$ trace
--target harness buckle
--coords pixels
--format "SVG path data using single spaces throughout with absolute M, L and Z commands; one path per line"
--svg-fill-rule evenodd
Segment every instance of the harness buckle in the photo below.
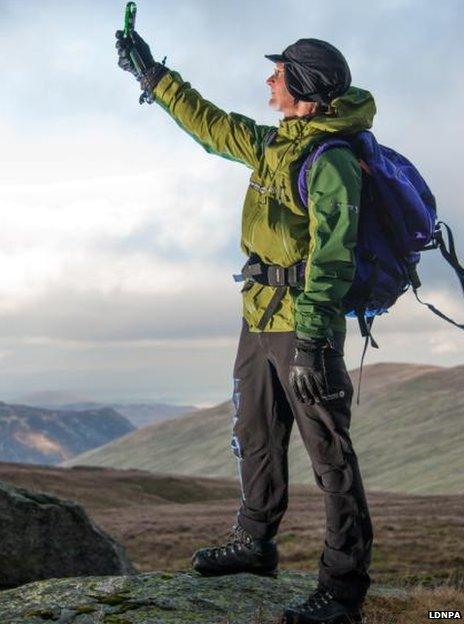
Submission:
M 287 282 L 289 286 L 294 288 L 299 286 L 298 264 L 297 264 L 290 266 L 287 270 Z
M 286 268 L 276 265 L 269 265 L 267 268 L 267 276 L 269 285 L 275 287 L 282 286 L 286 286 Z

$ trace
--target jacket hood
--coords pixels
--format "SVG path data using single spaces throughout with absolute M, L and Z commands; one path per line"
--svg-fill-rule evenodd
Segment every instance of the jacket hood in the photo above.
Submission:
M 374 99 L 370 92 L 356 87 L 350 87 L 345 94 L 332 100 L 329 109 L 329 113 L 315 117 L 310 121 L 310 125 L 315 129 L 325 132 L 340 132 L 353 133 L 366 130 L 372 127 L 373 121 L 376 111 L 376 107 Z
M 343 95 L 332 100 L 328 113 L 324 113 L 308 119 L 304 117 L 280 120 L 278 132 L 281 136 L 317 139 L 318 137 L 328 133 L 342 133 L 351 134 L 371 128 L 376 111 L 376 107 L 374 99 L 370 92 L 357 87 L 350 87 Z

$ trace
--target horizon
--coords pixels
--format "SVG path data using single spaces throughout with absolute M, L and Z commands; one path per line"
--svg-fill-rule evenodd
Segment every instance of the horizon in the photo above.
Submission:
M 186 400 L 181 402 L 167 397 L 126 397 L 120 400 L 116 397 L 100 396 L 90 392 L 79 394 L 63 389 L 45 389 L 30 393 L 16 395 L 5 401 L 2 397 L 0 401 L 9 404 L 21 404 L 40 407 L 43 405 L 60 407 L 69 403 L 94 402 L 108 405 L 114 403 L 122 405 L 150 405 L 157 404 L 177 407 L 189 406 L 199 409 L 207 409 L 221 404 L 231 399 L 225 396 L 214 401 L 204 401 L 194 402 Z M 363 365 L 363 377 L 372 367 L 381 366 L 393 366 L 432 367 L 451 369 L 463 367 L 464 363 L 450 366 L 425 363 L 399 362 L 382 361 Z M 347 371 L 357 376 L 359 372 L 359 367 Z M 362 382 L 361 384 L 361 401 L 362 399 Z

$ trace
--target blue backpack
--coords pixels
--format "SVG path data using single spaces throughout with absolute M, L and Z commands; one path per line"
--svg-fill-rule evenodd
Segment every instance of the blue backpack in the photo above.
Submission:
M 456 272 L 464 293 L 464 269 L 458 262 L 452 232 L 446 224 L 437 220 L 436 201 L 427 184 L 411 162 L 399 153 L 378 143 L 371 132 L 364 131 L 354 135 L 329 138 L 318 145 L 303 162 L 297 179 L 300 198 L 305 207 L 308 201 L 307 171 L 324 152 L 334 147 L 348 147 L 356 155 L 362 169 L 362 188 L 357 243 L 355 251 L 356 269 L 353 283 L 343 301 L 347 316 L 357 317 L 361 332 L 365 339 L 364 356 L 369 339 L 373 347 L 379 348 L 370 331 L 375 316 L 385 313 L 411 285 L 417 300 L 443 319 L 464 330 L 464 324 L 458 324 L 432 305 L 420 299 L 416 291 L 421 284 L 416 269 L 422 251 L 439 248 L 443 256 Z M 447 247 L 441 227 L 445 228 L 448 238 Z

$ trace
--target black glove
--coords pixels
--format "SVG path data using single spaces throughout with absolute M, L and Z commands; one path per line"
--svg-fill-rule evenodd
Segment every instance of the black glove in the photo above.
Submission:
M 299 402 L 311 404 L 322 402 L 331 392 L 328 383 L 325 370 L 324 359 L 324 351 L 332 346 L 331 342 L 325 338 L 313 338 L 303 339 L 297 337 L 296 342 L 295 356 L 291 367 L 289 377 L 290 386 Z
M 118 64 L 122 69 L 131 73 L 138 79 L 143 92 L 139 100 L 140 104 L 146 102 L 151 104 L 154 100 L 153 91 L 158 83 L 168 70 L 164 65 L 165 60 L 161 63 L 155 62 L 152 55 L 149 47 L 141 37 L 134 31 L 127 37 L 124 36 L 124 32 L 120 30 L 116 32 L 116 47 L 118 51 Z M 130 54 L 134 49 L 140 58 L 141 72 L 136 68 Z
M 125 37 L 123 30 L 118 30 L 116 33 L 116 47 L 119 59 L 118 64 L 123 70 L 131 72 L 138 79 L 142 76 L 137 70 L 130 56 L 131 50 L 136 50 L 138 53 L 144 66 L 142 74 L 156 65 L 149 47 L 136 31 L 132 31 L 128 37 Z

